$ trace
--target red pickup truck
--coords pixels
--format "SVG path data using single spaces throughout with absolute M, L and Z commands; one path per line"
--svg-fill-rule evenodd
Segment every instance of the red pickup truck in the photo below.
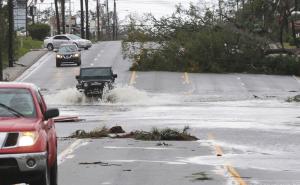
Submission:
M 59 109 L 48 109 L 40 92 L 36 86 L 32 84 L 22 83 L 0 83 L 0 185 L 7 184 L 26 183 L 32 185 L 57 185 L 57 140 L 54 122 L 52 118 L 59 116 Z

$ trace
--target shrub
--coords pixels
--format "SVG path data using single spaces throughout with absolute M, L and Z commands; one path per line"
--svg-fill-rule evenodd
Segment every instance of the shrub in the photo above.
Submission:
M 49 35 L 50 31 L 50 26 L 46 24 L 42 24 L 41 23 L 37 24 L 34 24 L 29 26 L 28 29 L 30 36 L 34 39 L 38 40 L 42 40 L 47 36 Z

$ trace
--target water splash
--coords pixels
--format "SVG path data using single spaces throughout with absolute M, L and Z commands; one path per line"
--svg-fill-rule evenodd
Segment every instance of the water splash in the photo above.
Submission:
M 79 92 L 76 88 L 71 88 L 67 89 L 51 94 L 45 95 L 46 102 L 51 105 L 161 105 L 180 104 L 180 99 L 178 95 L 162 94 L 152 94 L 142 90 L 139 90 L 134 87 L 126 85 L 117 85 L 114 89 L 110 90 L 104 90 L 104 93 L 102 99 L 98 97 L 94 97 L 90 98 L 86 97 L 83 93 Z
M 83 93 L 81 93 L 75 88 L 71 88 L 63 90 L 62 90 L 56 93 L 51 94 L 47 94 L 44 96 L 47 103 L 47 104 L 54 105 L 72 105 L 83 104 L 87 101 L 86 98 Z

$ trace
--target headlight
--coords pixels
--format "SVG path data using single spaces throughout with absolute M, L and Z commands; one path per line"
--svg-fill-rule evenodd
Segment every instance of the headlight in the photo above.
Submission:
M 34 145 L 37 139 L 38 135 L 36 132 L 21 132 L 19 136 L 18 142 L 18 146 L 23 147 L 27 146 L 31 146 Z
M 77 53 L 73 56 L 75 57 L 79 57 L 79 54 Z
M 63 56 L 61 55 L 57 55 L 57 58 L 63 58 Z

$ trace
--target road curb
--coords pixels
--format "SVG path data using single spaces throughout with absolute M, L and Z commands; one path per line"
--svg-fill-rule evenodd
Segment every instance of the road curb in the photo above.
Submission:
M 3 74 L 4 81 L 14 81 L 20 76 L 28 69 L 38 61 L 46 54 L 48 53 L 48 50 L 35 50 L 27 53 L 16 62 L 14 63 L 15 67 L 6 67 L 8 68 L 4 69 Z M 35 55 L 33 55 L 32 59 L 30 59 L 25 62 L 21 61 L 23 60 L 27 60 L 25 58 L 27 54 L 30 54 L 30 52 L 40 52 Z

